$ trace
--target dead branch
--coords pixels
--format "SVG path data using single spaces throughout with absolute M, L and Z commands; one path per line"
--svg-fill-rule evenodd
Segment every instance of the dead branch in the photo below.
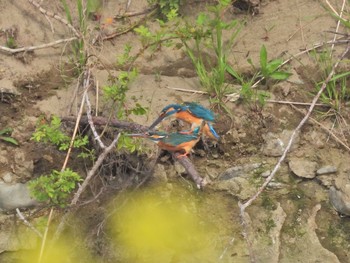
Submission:
M 240 215 L 242 222 L 243 228 L 243 233 L 248 243 L 250 239 L 248 238 L 247 226 L 247 222 L 245 221 L 246 215 L 245 209 L 251 205 L 259 196 L 274 177 L 276 173 L 285 159 L 291 147 L 296 135 L 307 121 L 309 118 L 314 108 L 316 103 L 329 82 L 332 78 L 335 73 L 335 69 L 337 68 L 339 64 L 344 58 L 350 49 L 350 45 L 348 43 L 347 47 L 335 64 L 333 66 L 331 71 L 322 85 L 319 91 L 313 99 L 311 104 L 307 113 L 293 132 L 285 149 L 282 155 L 275 166 L 271 173 L 266 179 L 262 185 L 254 195 L 244 203 L 239 202 L 238 204 L 240 208 Z M 255 262 L 254 255 L 255 254 L 251 254 L 251 262 Z M 249 247 L 249 242 L 248 245 Z
M 336 136 L 332 131 L 326 128 L 326 127 L 316 120 L 313 118 L 311 117 L 309 118 L 311 122 L 316 124 L 320 126 L 320 128 L 330 135 L 334 140 L 343 146 L 346 150 L 350 152 L 350 147 Z M 304 114 L 305 114 L 305 112 L 299 109 L 295 106 L 291 104 L 290 104 L 292 108 L 299 112 L 299 113 Z
M 18 48 L 13 49 L 4 46 L 0 46 L 0 50 L 5 52 L 9 54 L 13 54 L 23 52 L 28 52 L 40 49 L 42 49 L 50 47 L 63 43 L 70 42 L 78 39 L 76 38 L 78 37 L 72 37 L 70 38 L 57 40 L 49 43 L 33 46 Z
M 191 177 L 194 182 L 195 182 L 198 189 L 202 189 L 204 186 L 208 184 L 208 181 L 204 178 L 200 177 L 197 171 L 192 163 L 188 157 L 183 157 L 179 158 L 177 157 L 181 154 L 177 153 L 174 153 L 173 155 L 175 160 L 176 160 L 184 167 L 187 172 Z
M 117 137 L 113 140 L 111 144 L 106 148 L 103 151 L 99 156 L 97 160 L 93 166 L 90 171 L 88 171 L 87 175 L 84 181 L 79 187 L 72 200 L 70 204 L 70 207 L 74 207 L 77 203 L 81 195 L 88 185 L 93 176 L 96 174 L 97 170 L 102 164 L 107 155 L 113 150 L 114 150 L 119 139 L 120 135 L 120 133 L 118 133 Z M 64 229 L 65 223 L 68 216 L 73 211 L 69 211 L 71 212 L 67 212 L 62 218 L 61 221 L 56 230 L 53 240 L 57 240 L 57 239 L 60 235 Z
M 73 25 L 70 24 L 67 20 L 56 14 L 50 11 L 48 11 L 40 6 L 40 4 L 33 0 L 28 0 L 28 2 L 38 9 L 42 14 L 46 16 L 51 17 L 62 23 L 71 29 L 76 37 L 80 39 L 82 37 L 80 32 L 79 32 L 75 29 Z
M 128 131 L 137 132 L 144 132 L 148 131 L 148 126 L 146 126 L 135 123 L 130 122 L 122 121 L 115 119 L 109 119 L 105 117 L 97 116 L 92 116 L 92 120 L 95 125 L 102 126 L 108 125 L 111 127 L 117 128 Z M 77 119 L 73 116 L 68 116 L 66 117 L 61 117 L 62 121 L 73 122 Z M 86 116 L 82 116 L 81 121 L 80 119 L 80 124 L 87 125 L 88 123 L 88 119 Z
M 27 227 L 28 227 L 34 232 L 41 238 L 43 238 L 43 236 L 31 223 L 26 220 L 26 219 L 20 211 L 19 208 L 16 208 L 17 215 L 19 216 L 19 217 Z

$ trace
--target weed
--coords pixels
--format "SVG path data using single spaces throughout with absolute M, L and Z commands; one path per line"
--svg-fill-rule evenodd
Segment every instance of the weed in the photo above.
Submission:
M 33 197 L 40 201 L 44 202 L 48 201 L 54 205 L 61 207 L 67 206 L 69 197 L 71 193 L 75 188 L 77 183 L 82 180 L 80 176 L 75 172 L 68 168 L 60 172 L 55 170 L 54 170 L 48 175 L 44 175 L 37 178 L 29 182 L 29 188 Z
M 266 232 L 267 233 L 269 233 L 272 228 L 276 227 L 276 224 L 273 219 L 269 218 L 271 219 L 268 219 L 264 221 Z
M 13 49 L 17 48 L 17 46 L 15 38 L 12 36 L 8 36 L 6 40 L 6 46 L 9 48 Z
M 72 61 L 77 67 L 78 73 L 81 73 L 86 63 L 87 57 L 87 55 L 85 49 L 85 45 L 84 38 L 82 38 L 72 42 L 73 61 Z M 76 0 L 79 22 L 79 30 L 82 35 L 85 36 L 87 29 L 87 27 L 86 20 L 89 14 L 89 9 L 87 8 L 83 8 L 83 1 L 81 0 Z M 61 0 L 62 3 L 65 11 L 68 22 L 72 25 L 73 25 L 72 15 L 66 0 Z
M 16 145 L 18 145 L 18 141 L 13 138 L 11 136 L 13 129 L 11 128 L 5 128 L 1 130 L 0 131 L 0 140 Z
M 347 78 L 350 73 L 349 71 L 341 73 L 335 74 L 331 80 L 327 84 L 325 91 L 321 95 L 320 100 L 325 104 L 329 105 L 334 111 L 339 112 L 343 103 L 348 99 L 350 95 L 350 91 L 347 86 Z M 325 79 L 328 75 L 332 69 L 333 65 L 333 60 L 331 56 L 330 50 L 325 49 L 323 52 L 317 52 L 315 51 L 311 53 L 312 56 L 315 60 L 322 74 L 322 78 Z M 316 90 L 318 91 L 323 84 L 325 82 L 323 81 L 316 83 Z
M 148 2 L 150 5 L 154 5 L 158 7 L 160 15 L 160 18 L 166 21 L 169 20 L 173 19 L 173 18 L 178 16 L 178 13 L 180 0 L 148 0 Z
M 67 150 L 70 144 L 71 138 L 65 134 L 61 130 L 61 120 L 58 116 L 53 116 L 49 124 L 42 118 L 38 119 L 38 124 L 35 131 L 32 136 L 31 139 L 37 142 L 50 143 L 58 147 L 59 150 Z M 84 150 L 84 152 L 80 153 L 78 157 L 84 157 L 84 158 L 89 156 L 93 159 L 93 151 L 86 148 L 89 142 L 87 136 L 82 137 L 77 135 L 73 143 L 73 148 L 78 148 Z

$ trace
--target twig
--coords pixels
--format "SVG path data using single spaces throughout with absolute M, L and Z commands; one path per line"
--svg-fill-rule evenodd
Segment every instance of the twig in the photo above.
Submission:
M 40 252 L 39 256 L 38 263 L 41 263 L 42 261 L 44 250 L 47 238 L 48 231 L 49 227 L 52 217 L 53 212 L 53 208 L 51 208 L 48 219 L 44 234 L 41 245 Z
M 91 110 L 91 105 L 88 94 L 86 94 L 85 99 L 85 100 L 87 107 L 87 111 L 86 111 L 89 124 L 94 136 L 94 138 L 99 144 L 102 149 L 105 149 L 106 147 L 102 141 L 100 137 L 97 132 L 92 119 Z
M 338 18 L 336 29 L 334 34 L 333 41 L 335 41 L 337 37 L 337 35 L 339 28 L 340 24 L 340 20 L 342 17 L 345 6 L 345 2 L 347 1 L 343 0 L 342 6 L 341 9 L 339 16 L 339 20 Z M 332 52 L 334 48 L 334 45 L 336 44 L 332 44 L 330 54 L 330 56 L 332 56 Z M 327 2 L 329 6 L 331 5 Z
M 141 125 L 136 123 L 129 122 L 117 120 L 117 119 L 109 119 L 104 117 L 98 116 L 97 117 L 93 116 L 92 115 L 93 124 L 101 126 L 108 125 L 112 127 L 117 128 L 128 131 L 135 132 L 144 132 L 148 131 L 148 126 Z M 67 116 L 60 119 L 63 121 L 73 122 L 77 119 L 76 118 L 72 116 Z M 88 124 L 88 119 L 86 116 L 82 116 L 80 120 L 80 124 Z
M 268 103 L 286 104 L 291 105 L 289 104 L 296 105 L 305 106 L 309 106 L 312 104 L 310 103 L 302 102 L 286 101 L 269 100 L 264 101 Z M 329 105 L 318 103 L 316 103 L 315 106 L 326 107 L 330 107 Z
M 91 169 L 87 174 L 87 175 L 84 181 L 79 187 L 72 200 L 70 204 L 71 207 L 74 207 L 77 203 L 81 195 L 88 185 L 90 181 L 95 174 L 97 170 L 101 165 L 103 161 L 110 152 L 115 149 L 115 148 L 120 136 L 120 132 L 117 136 L 108 147 L 104 149 Z M 53 238 L 53 240 L 57 240 L 61 233 L 64 229 L 66 219 L 71 212 L 67 212 L 62 218 L 60 223 L 57 228 Z
M 72 137 L 70 143 L 66 156 L 64 163 L 62 167 L 62 170 L 64 170 L 68 162 L 69 157 L 72 149 L 75 137 L 76 136 L 79 125 L 80 119 L 81 118 L 84 106 L 85 98 L 88 90 L 90 78 L 90 69 L 87 69 L 84 73 L 85 76 L 84 81 L 84 92 L 80 107 L 80 109 L 78 115 L 76 119 L 76 122 Z
M 102 38 L 103 42 L 105 40 L 109 40 L 126 33 L 132 30 L 143 22 L 149 17 L 153 15 L 155 13 L 156 9 L 151 9 L 149 14 L 148 14 L 142 18 L 138 21 L 134 23 L 128 27 L 119 31 L 114 32 L 103 37 Z
M 328 75 L 326 79 L 323 83 L 319 91 L 314 98 L 312 102 L 307 113 L 293 132 L 285 149 L 282 155 L 275 166 L 271 173 L 265 180 L 265 181 L 255 194 L 244 203 L 239 202 L 238 204 L 240 208 L 240 214 L 241 218 L 244 228 L 245 228 L 243 232 L 247 234 L 245 230 L 247 226 L 244 219 L 245 215 L 245 209 L 253 203 L 262 192 L 274 177 L 279 168 L 286 157 L 291 147 L 296 135 L 309 118 L 314 108 L 316 103 L 329 82 L 335 73 L 335 69 L 337 68 L 339 64 L 345 56 L 350 50 L 350 45 L 348 44 L 346 49 L 337 61 L 333 66 L 331 71 Z M 246 238 L 247 242 L 249 241 L 249 238 Z
M 334 133 L 319 122 L 313 118 L 311 117 L 310 116 L 310 121 L 320 126 L 321 130 L 322 129 L 329 134 L 332 138 L 343 146 L 346 150 L 350 152 L 350 147 L 347 145 L 334 134 Z M 295 106 L 291 104 L 290 104 L 292 108 L 298 111 L 299 113 L 304 114 L 306 114 L 301 110 L 299 109 Z
M 51 17 L 64 24 L 71 29 L 76 37 L 80 39 L 82 37 L 80 32 L 79 32 L 75 29 L 73 25 L 71 25 L 68 21 L 56 14 L 52 12 L 48 11 L 40 6 L 40 4 L 33 0 L 28 0 L 29 4 L 30 3 L 38 9 L 43 15 Z
M 187 172 L 191 177 L 194 182 L 195 182 L 198 189 L 202 189 L 204 186 L 208 184 L 208 181 L 204 178 L 200 177 L 197 171 L 192 163 L 187 156 L 179 158 L 177 157 L 181 154 L 177 153 L 174 153 L 173 155 L 175 160 L 176 160 L 184 167 Z
M 118 133 L 118 135 L 116 137 L 108 147 L 104 149 L 104 150 L 99 156 L 97 160 L 91 169 L 88 173 L 84 181 L 80 186 L 74 196 L 70 204 L 70 206 L 72 206 L 76 205 L 82 193 L 88 185 L 91 179 L 95 174 L 97 170 L 101 165 L 103 161 L 110 152 L 115 149 L 115 147 L 119 139 L 120 135 L 120 133 Z
M 27 227 L 28 227 L 34 232 L 41 238 L 43 238 L 43 236 L 31 223 L 26 220 L 26 219 L 20 211 L 19 208 L 16 208 L 17 215 L 19 216 L 19 217 Z
M 28 52 L 39 49 L 42 49 L 54 46 L 59 44 L 73 41 L 78 39 L 76 37 L 72 37 L 70 38 L 57 40 L 52 42 L 40 45 L 34 46 L 25 47 L 19 48 L 14 49 L 2 46 L 0 46 L 0 50 L 10 54 L 13 54 L 21 52 Z

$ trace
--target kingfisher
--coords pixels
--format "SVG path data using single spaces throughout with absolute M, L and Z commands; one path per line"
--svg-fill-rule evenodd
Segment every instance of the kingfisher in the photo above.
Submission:
M 177 158 L 181 158 L 186 156 L 190 154 L 191 150 L 196 144 L 199 140 L 201 131 L 200 132 L 200 127 L 196 127 L 193 133 L 189 134 L 175 133 L 169 133 L 158 131 L 149 131 L 144 133 L 138 134 L 129 134 L 129 136 L 134 137 L 140 137 L 149 139 L 156 143 L 160 148 L 174 153 L 177 152 L 183 154 L 178 155 Z
M 192 125 L 190 131 L 183 131 L 179 133 L 185 134 L 189 134 L 193 133 L 194 129 L 201 126 L 204 120 L 205 124 L 203 127 L 203 134 L 208 137 L 212 139 L 218 140 L 219 136 L 214 129 L 211 123 L 215 121 L 215 117 L 213 112 L 206 108 L 201 105 L 194 102 L 185 102 L 182 104 L 171 104 L 165 107 L 161 112 L 159 116 L 148 129 L 151 130 L 163 120 L 173 115 L 178 119 L 186 122 Z

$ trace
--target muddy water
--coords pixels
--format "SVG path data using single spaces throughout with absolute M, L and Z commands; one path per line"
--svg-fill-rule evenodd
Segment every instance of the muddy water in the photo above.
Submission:
M 113 202 L 113 215 L 109 223 L 112 230 L 112 238 L 116 245 L 121 251 L 122 262 L 233 262 L 247 262 L 247 254 L 244 241 L 241 237 L 240 219 L 237 209 L 237 202 L 233 197 L 219 192 L 205 191 L 199 191 L 186 183 L 182 182 L 178 184 L 163 184 L 140 191 L 123 195 Z

